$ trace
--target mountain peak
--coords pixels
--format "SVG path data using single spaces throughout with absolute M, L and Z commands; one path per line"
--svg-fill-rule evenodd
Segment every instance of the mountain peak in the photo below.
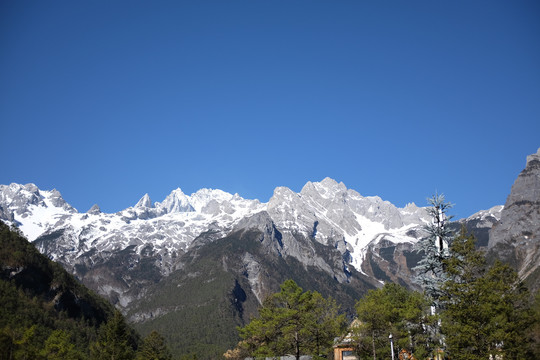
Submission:
M 540 148 L 538 148 L 537 153 L 529 155 L 527 157 L 526 163 L 526 167 L 529 167 L 531 162 L 537 161 L 540 162 Z
M 163 202 L 159 204 L 160 207 L 166 210 L 167 213 L 191 212 L 195 211 L 193 207 L 190 202 L 190 198 L 182 192 L 179 186 L 178 188 L 174 190 L 167 196 Z M 158 203 L 155 204 L 158 205 Z
M 95 215 L 99 215 L 101 212 L 101 211 L 100 207 L 96 204 L 95 204 L 86 212 L 89 214 Z
M 135 208 L 153 208 L 150 197 L 149 196 L 147 192 L 138 202 L 135 206 Z
M 320 183 L 322 185 L 326 187 L 334 187 L 339 186 L 343 186 L 345 185 L 341 182 L 338 183 L 337 181 L 329 177 L 325 177 Z
M 409 202 L 411 203 L 407 203 L 405 207 L 403 209 L 406 211 L 410 212 L 414 212 L 418 210 L 420 208 L 413 202 Z
M 300 192 L 303 195 L 314 195 L 314 192 L 321 196 L 325 198 L 332 197 L 340 193 L 347 192 L 347 188 L 342 182 L 338 182 L 330 177 L 325 177 L 322 181 L 318 182 L 307 182 Z

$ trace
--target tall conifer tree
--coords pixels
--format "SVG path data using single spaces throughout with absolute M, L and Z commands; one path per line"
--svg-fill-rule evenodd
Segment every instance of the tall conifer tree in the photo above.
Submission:
M 428 235 L 416 243 L 416 251 L 423 253 L 423 257 L 414 269 L 417 274 L 415 281 L 422 286 L 431 303 L 431 315 L 437 318 L 441 306 L 442 288 L 446 279 L 446 275 L 444 261 L 450 257 L 449 247 L 454 236 L 453 232 L 446 224 L 453 218 L 447 214 L 448 210 L 454 205 L 445 201 L 444 194 L 436 194 L 427 200 L 430 205 L 428 212 L 432 219 L 431 223 L 424 227 Z M 437 344 L 434 356 L 438 359 L 443 352 L 444 346 L 444 341 L 441 331 L 441 324 L 440 320 L 435 320 L 426 329 L 429 335 L 429 343 L 433 344 Z
M 445 201 L 444 195 L 436 194 L 427 200 L 431 206 L 427 209 L 433 221 L 424 228 L 428 235 L 417 242 L 416 247 L 417 252 L 423 253 L 423 257 L 414 269 L 417 274 L 415 281 L 420 284 L 428 296 L 430 297 L 434 307 L 436 309 L 440 306 L 441 288 L 442 284 L 445 280 L 444 262 L 449 256 L 449 246 L 454 235 L 452 231 L 447 225 L 448 221 L 453 217 L 446 214 L 453 205 Z

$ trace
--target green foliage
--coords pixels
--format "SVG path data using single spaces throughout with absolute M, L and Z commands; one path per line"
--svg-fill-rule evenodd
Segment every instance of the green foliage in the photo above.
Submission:
M 44 348 L 39 352 L 40 356 L 49 360 L 62 360 L 66 359 L 75 360 L 81 360 L 87 358 L 74 346 L 76 345 L 72 342 L 70 334 L 65 331 L 61 330 L 54 330 L 45 342 Z
M 264 301 L 263 305 L 259 310 L 259 316 L 244 327 L 239 329 L 240 335 L 244 340 L 239 343 L 236 351 L 235 358 L 244 354 L 259 357 L 273 357 L 293 354 L 297 359 L 302 355 L 308 354 L 316 356 L 325 356 L 330 352 L 334 338 L 342 333 L 344 326 L 344 315 L 338 315 L 338 307 L 333 299 L 325 299 L 318 292 L 304 291 L 292 280 L 287 280 L 281 286 L 281 291 L 270 296 Z M 232 352 L 227 353 L 232 356 Z
M 530 312 L 529 293 L 512 268 L 498 261 L 488 268 L 483 253 L 475 249 L 475 238 L 462 233 L 453 243 L 450 259 L 445 260 L 446 270 L 449 278 L 442 288 L 444 295 L 441 299 L 443 304 L 442 321 L 442 329 L 445 336 L 446 350 L 450 357 L 457 360 L 464 359 L 468 360 L 483 359 L 489 356 L 501 356 L 505 359 L 521 359 L 530 358 L 530 330 L 534 315 Z
M 20 338 L 15 338 L 14 341 L 15 348 L 13 354 L 15 359 L 33 359 L 37 358 L 39 350 L 39 343 L 37 340 L 39 331 L 37 326 L 33 325 L 25 330 Z
M 536 354 L 540 354 L 540 289 L 536 294 L 532 308 L 532 318 L 533 316 L 532 325 L 529 334 L 532 340 L 531 349 L 532 347 L 532 352 Z
M 436 347 L 443 347 L 445 356 L 457 360 L 470 360 L 491 358 L 518 359 L 534 358 L 534 354 L 538 354 L 540 339 L 540 295 L 537 294 L 536 303 L 531 307 L 529 292 L 511 267 L 498 261 L 488 267 L 484 254 L 476 249 L 474 237 L 468 236 L 462 231 L 461 235 L 454 239 L 448 255 L 440 262 L 443 273 L 437 286 L 439 312 L 435 315 L 429 315 L 429 307 L 432 297 L 426 300 L 420 294 L 408 291 L 395 284 L 386 284 L 383 288 L 371 291 L 356 304 L 359 324 L 354 330 L 358 353 L 363 357 L 386 357 L 390 355 L 388 335 L 392 333 L 397 351 L 403 348 L 413 351 L 415 358 L 424 358 L 430 356 Z M 432 335 L 432 330 L 440 327 L 442 332 L 440 340 Z
M 334 340 L 336 336 L 340 335 L 343 331 L 345 326 L 345 315 L 338 315 L 339 307 L 335 300 L 331 298 L 325 298 L 319 293 L 315 291 L 311 293 L 310 305 L 307 310 L 305 325 L 306 330 L 311 341 L 311 353 L 315 356 L 324 357 L 328 355 Z
M 235 327 L 241 322 L 234 310 L 231 291 L 235 284 L 235 278 L 221 268 L 203 258 L 199 258 L 190 268 L 188 273 L 178 273 L 167 277 L 147 300 L 139 303 L 139 307 L 134 310 L 138 313 L 152 314 L 155 309 L 165 309 L 165 315 L 156 317 L 144 322 L 136 324 L 138 331 L 145 336 L 155 330 L 162 334 L 170 347 L 171 353 L 177 357 L 184 355 L 192 356 L 196 354 L 199 359 L 213 359 L 223 354 L 226 348 L 234 345 L 239 340 Z M 200 274 L 200 278 L 191 274 Z
M 98 341 L 93 344 L 91 348 L 91 359 L 100 360 L 100 359 L 121 360 L 130 360 L 134 358 L 134 348 L 136 345 L 133 335 L 126 324 L 122 315 L 117 310 L 113 317 L 99 329 Z
M 154 330 L 144 339 L 142 344 L 137 353 L 137 360 L 171 360 L 172 358 L 170 352 L 165 343 L 163 336 Z
M 429 314 L 429 302 L 421 293 L 409 291 L 400 285 L 388 283 L 381 288 L 369 291 L 367 295 L 358 301 L 356 305 L 358 320 L 358 324 L 353 329 L 353 334 L 358 354 L 362 357 L 377 357 L 384 358 L 390 356 L 389 334 L 392 334 L 396 349 L 406 349 L 414 354 L 418 358 L 422 358 L 432 350 L 427 345 L 428 339 L 424 329 L 426 325 L 431 323 L 435 320 Z

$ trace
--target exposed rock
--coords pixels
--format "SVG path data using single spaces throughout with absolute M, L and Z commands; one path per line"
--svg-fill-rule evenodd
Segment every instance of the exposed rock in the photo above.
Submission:
M 502 211 L 500 221 L 496 223 L 490 231 L 489 248 L 491 253 L 515 266 L 523 280 L 534 274 L 538 275 L 540 264 L 540 148 L 537 153 L 528 156 L 526 166 L 515 181 Z M 529 281 L 534 289 L 539 287 L 538 281 Z
M 101 210 L 99 206 L 96 204 L 94 204 L 87 212 L 87 214 L 96 215 L 97 215 L 101 214 Z
M 12 212 L 5 209 L 0 205 L 0 219 L 3 219 L 10 223 L 11 223 L 15 220 L 14 215 Z
M 503 208 L 503 205 L 497 205 L 488 210 L 482 210 L 466 218 L 450 224 L 451 227 L 456 233 L 460 231 L 462 226 L 465 226 L 467 232 L 475 236 L 477 240 L 476 246 L 481 247 L 487 247 L 489 239 L 489 232 L 493 225 L 500 221 Z
M 60 193 L 60 192 L 55 189 L 53 189 L 50 194 L 49 196 L 49 200 L 51 204 L 55 207 L 62 208 L 65 210 L 70 211 L 74 211 L 74 209 L 65 201 Z

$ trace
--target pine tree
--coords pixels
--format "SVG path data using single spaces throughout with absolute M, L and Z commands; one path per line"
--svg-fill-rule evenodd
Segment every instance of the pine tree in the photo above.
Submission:
M 454 360 L 470 360 L 491 358 L 518 359 L 534 358 L 530 352 L 530 329 L 534 318 L 530 310 L 529 293 L 518 277 L 516 271 L 497 260 L 491 267 L 487 266 L 484 254 L 476 249 L 474 237 L 462 233 L 454 242 L 451 251 L 451 257 L 445 261 L 448 278 L 442 289 L 444 294 L 441 298 L 443 304 L 442 319 L 442 330 L 445 338 L 447 354 Z
M 427 341 L 424 328 L 431 320 L 429 313 L 429 303 L 422 293 L 410 291 L 397 284 L 387 283 L 382 288 L 369 291 L 367 295 L 357 302 L 356 308 L 359 324 L 353 330 L 358 354 L 363 358 L 385 358 L 390 356 L 389 335 L 392 334 L 396 349 L 406 349 L 418 358 L 423 358 L 431 349 L 425 345 Z
M 154 330 L 144 339 L 142 344 L 137 353 L 137 360 L 168 360 L 172 359 L 170 352 L 165 343 L 163 336 Z
M 281 291 L 270 296 L 263 302 L 263 306 L 259 310 L 259 316 L 244 327 L 239 329 L 240 335 L 243 340 L 238 344 L 237 348 L 226 353 L 226 357 L 232 359 L 247 355 L 252 356 L 271 357 L 287 355 L 293 355 L 297 360 L 303 354 L 317 355 L 326 355 L 331 348 L 333 339 L 340 334 L 344 327 L 344 316 L 337 316 L 337 304 L 331 299 L 325 299 L 317 292 L 304 291 L 292 280 L 287 280 L 281 286 Z
M 304 318 L 304 325 L 307 331 L 308 348 L 312 349 L 310 353 L 313 355 L 313 359 L 320 358 L 326 358 L 332 348 L 335 337 L 343 331 L 345 324 L 345 315 L 338 315 L 339 307 L 334 299 L 330 298 L 324 298 L 319 292 L 312 292 L 309 304 L 306 309 L 307 312 Z
M 454 235 L 447 225 L 447 223 L 452 217 L 447 215 L 448 210 L 454 205 L 445 202 L 444 194 L 436 194 L 427 200 L 431 207 L 427 208 L 433 222 L 425 227 L 428 236 L 418 241 L 415 248 L 417 252 L 423 253 L 423 257 L 413 269 L 418 274 L 414 281 L 420 284 L 426 293 L 431 299 L 435 309 L 439 307 L 439 300 L 442 295 L 440 289 L 445 279 L 444 260 L 448 258 L 449 254 L 448 248 Z
M 119 311 L 115 311 L 114 316 L 105 324 L 100 328 L 98 336 L 98 341 L 94 343 L 91 349 L 91 359 L 109 360 L 130 360 L 134 358 L 133 341 L 131 337 L 130 330 L 126 324 L 123 317 Z
M 428 235 L 417 242 L 415 246 L 417 252 L 423 253 L 423 257 L 413 269 L 417 274 L 414 281 L 422 286 L 431 303 L 431 314 L 436 318 L 441 307 L 442 285 L 446 279 L 446 275 L 444 262 L 449 256 L 449 247 L 454 236 L 447 223 L 452 217 L 447 214 L 448 210 L 454 205 L 445 201 L 444 194 L 436 194 L 428 199 L 429 207 L 428 212 L 432 219 L 432 222 L 424 228 Z M 426 329 L 429 334 L 428 344 L 438 344 L 436 350 L 437 358 L 442 351 L 441 347 L 444 347 L 444 340 L 441 333 L 440 325 L 440 321 L 435 319 L 430 326 L 426 326 Z
M 44 344 L 44 348 L 40 351 L 40 355 L 44 358 L 50 360 L 64 360 L 62 359 L 79 360 L 84 359 L 84 355 L 77 350 L 71 339 L 70 334 L 65 331 L 61 330 L 54 330 Z

